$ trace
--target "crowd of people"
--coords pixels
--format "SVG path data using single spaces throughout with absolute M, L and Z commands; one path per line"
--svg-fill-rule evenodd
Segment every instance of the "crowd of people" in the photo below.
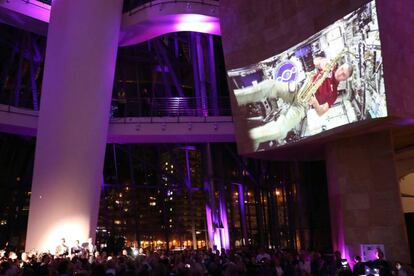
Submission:
M 104 275 L 108 276 L 129 275 L 133 276 L 144 275 L 189 275 L 200 276 L 209 275 L 214 276 L 253 275 L 257 276 L 266 275 L 288 276 L 325 275 L 414 275 L 408 265 L 397 262 L 393 265 L 384 260 L 382 252 L 378 252 L 376 260 L 361 263 L 361 259 L 358 255 L 351 265 L 337 252 L 330 254 L 324 254 L 314 251 L 303 251 L 297 252 L 286 250 L 271 250 L 248 248 L 233 250 L 190 250 L 166 252 L 165 250 L 153 251 L 139 251 L 126 248 L 117 255 L 97 251 L 93 243 L 79 245 L 68 248 L 63 239 L 61 244 L 56 249 L 55 254 L 48 253 L 22 252 L 19 258 L 16 252 L 1 250 L 0 255 L 0 275 L 22 275 L 26 276 L 61 275 Z

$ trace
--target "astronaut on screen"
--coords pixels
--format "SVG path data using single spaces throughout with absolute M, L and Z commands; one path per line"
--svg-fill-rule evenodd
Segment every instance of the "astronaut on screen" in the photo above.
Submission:
M 234 90 L 235 97 L 238 105 L 241 106 L 260 101 L 265 98 L 282 99 L 284 103 L 288 104 L 288 108 L 275 119 L 263 125 L 255 127 L 249 130 L 250 139 L 254 142 L 254 151 L 262 143 L 266 141 L 275 140 L 280 141 L 286 138 L 288 132 L 297 127 L 305 117 L 308 109 L 313 108 L 320 117 L 326 113 L 336 100 L 338 95 L 338 86 L 339 82 L 347 80 L 353 73 L 353 68 L 351 64 L 347 63 L 338 64 L 343 57 L 345 52 L 341 51 L 332 59 L 318 57 L 314 58 L 313 63 L 316 69 L 314 73 L 308 75 L 304 83 L 298 82 L 284 82 L 277 78 L 264 80 L 252 86 Z
M 240 142 L 243 148 L 247 145 L 253 147 L 246 151 L 260 151 L 279 146 L 332 129 L 355 122 L 387 116 L 386 100 L 378 21 L 374 2 L 370 2 L 333 23 L 304 41 L 278 54 L 250 66 L 229 70 L 228 75 L 233 84 L 237 116 L 240 120 L 237 128 L 242 132 L 246 131 L 248 136 L 241 136 Z

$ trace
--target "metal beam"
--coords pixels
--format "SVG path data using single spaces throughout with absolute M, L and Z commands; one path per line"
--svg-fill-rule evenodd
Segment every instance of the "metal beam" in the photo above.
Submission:
M 201 101 L 200 111 L 202 116 L 208 116 L 208 105 L 207 100 L 206 81 L 206 77 L 204 61 L 204 46 L 203 48 L 202 38 L 200 33 L 196 33 L 196 45 L 197 55 L 198 63 L 197 61 L 198 66 L 199 80 L 199 85 Z
M 157 44 L 157 41 L 155 41 L 154 44 L 155 51 L 157 58 L 159 67 L 160 67 L 162 74 L 161 74 L 163 81 L 165 90 L 168 97 L 172 97 L 171 87 L 170 86 L 167 80 L 165 69 L 165 66 L 161 57 L 160 50 Z
M 182 86 L 175 71 L 175 68 L 173 67 L 166 50 L 164 45 L 160 39 L 155 40 L 155 44 L 157 47 L 165 64 L 168 68 L 169 70 L 170 76 L 177 90 L 179 97 L 183 97 L 185 96 L 183 91 Z
M 242 159 L 244 157 L 240 157 L 240 156 L 235 154 L 234 151 L 231 150 L 227 144 L 225 144 L 225 148 L 230 155 L 236 162 L 239 166 L 239 168 L 241 168 L 247 172 L 247 174 L 248 178 L 252 181 L 255 186 L 256 186 L 259 184 L 255 176 L 255 175 L 249 168 Z
M 2 94 L 5 88 L 9 73 L 9 70 L 15 59 L 16 55 L 18 51 L 16 48 L 13 48 L 12 53 L 10 56 L 9 61 L 5 64 L 3 66 L 2 75 L 1 73 L 0 82 L 0 95 Z
M 189 38 L 190 44 L 190 48 L 191 58 L 193 69 L 194 90 L 194 92 L 196 99 L 196 103 L 198 109 L 201 105 L 201 100 L 200 102 L 201 96 L 200 90 L 199 71 L 198 60 L 197 49 L 196 34 L 194 33 L 190 33 L 190 40 Z M 196 114 L 194 115 L 198 115 L 200 114 Z
M 208 35 L 208 47 L 207 52 L 208 56 L 206 60 L 207 60 L 210 84 L 210 95 L 209 99 L 211 100 L 211 111 L 213 116 L 219 116 L 218 99 L 217 83 L 216 74 L 215 54 L 214 49 L 214 42 L 213 35 Z
M 14 104 L 17 108 L 18 107 L 20 103 L 20 92 L 22 77 L 22 66 L 24 59 L 24 54 L 26 38 L 25 34 L 22 34 L 21 42 L 19 47 L 20 53 L 16 79 L 15 86 L 15 90 L 14 97 L 15 95 Z
M 28 43 L 30 50 L 29 48 L 30 68 L 30 84 L 32 92 L 32 97 L 33 109 L 36 111 L 40 110 L 39 109 L 38 98 L 37 93 L 36 72 L 37 66 L 39 66 L 35 61 L 35 47 L 32 45 L 36 43 L 32 39 L 32 35 L 28 34 L 29 43 Z
M 254 198 L 255 202 L 256 218 L 257 225 L 258 239 L 259 245 L 260 247 L 264 247 L 267 245 L 265 241 L 265 225 L 263 207 L 263 202 L 261 196 L 262 190 L 261 192 L 260 186 L 264 186 L 262 182 L 264 181 L 262 177 L 261 178 L 260 176 L 259 181 L 260 187 L 259 185 L 255 185 L 253 191 Z M 255 160 L 256 170 L 259 171 L 261 170 L 261 165 L 259 161 Z
M 192 192 L 191 173 L 189 155 L 189 150 L 190 150 L 187 146 L 185 149 L 186 173 L 186 182 L 185 180 L 186 185 L 189 195 L 189 202 L 190 210 L 189 210 L 191 217 L 191 227 L 192 239 L 193 249 L 196 250 L 197 248 L 196 233 L 195 226 L 195 222 L 194 218 L 196 214 L 194 212 L 194 208 L 191 208 L 192 204 Z
M 246 218 L 246 213 L 245 198 L 244 194 L 245 190 L 244 185 L 241 183 L 233 183 L 233 185 L 237 186 L 238 197 L 239 205 L 240 220 L 242 235 L 242 245 L 245 246 L 247 245 L 248 237 L 248 232 Z

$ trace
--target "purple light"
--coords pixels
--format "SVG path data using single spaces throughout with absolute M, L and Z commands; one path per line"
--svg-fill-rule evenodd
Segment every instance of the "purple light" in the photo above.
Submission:
M 119 46 L 127 46 L 137 44 L 168 33 L 184 31 L 188 31 L 206 33 L 217 35 L 221 35 L 219 17 L 201 15 L 199 14 L 177 14 L 171 15 L 157 16 L 150 18 L 146 18 L 145 20 L 137 18 L 135 24 L 131 19 L 131 22 L 122 26 L 119 42 Z
M 160 7 L 156 5 L 142 9 L 133 15 L 124 15 L 119 40 L 119 46 L 127 46 L 137 44 L 168 33 L 183 31 L 188 31 L 206 33 L 217 35 L 221 35 L 220 24 L 218 16 L 208 5 L 200 5 L 196 11 L 206 15 L 187 13 L 183 10 L 179 4 L 170 2 L 164 12 L 160 12 Z M 25 1 L 13 0 L 15 1 L 0 1 L 0 7 L 10 10 L 16 13 L 19 20 L 25 19 L 21 24 L 28 25 L 25 16 L 35 20 L 30 20 L 30 25 L 36 25 L 36 30 L 41 29 L 46 33 L 47 28 L 46 24 L 50 22 L 50 14 L 51 6 L 37 1 L 33 3 Z
M 206 205 L 205 207 L 206 211 L 206 219 L 207 225 L 208 237 L 211 249 L 213 246 L 213 244 L 212 243 L 214 239 L 214 232 L 212 220 L 212 214 L 211 209 L 210 207 Z
M 414 123 L 414 118 L 404 118 L 406 119 L 402 119 L 399 121 L 399 125 L 413 125 Z
M 219 229 L 221 233 L 221 237 L 222 247 L 225 249 L 230 249 L 230 244 L 229 231 L 227 217 L 226 207 L 225 200 L 224 196 L 221 196 L 220 205 L 220 217 L 223 227 L 222 229 Z
M 216 27 L 214 23 L 211 19 L 211 17 L 197 14 L 184 14 L 184 15 L 179 16 L 178 21 L 175 25 L 175 30 L 178 31 L 189 31 L 205 33 L 211 33 Z
M 230 249 L 230 244 L 228 224 L 226 210 L 225 205 L 223 200 L 220 200 L 219 207 L 220 214 L 217 212 L 213 213 L 210 207 L 206 205 L 205 210 L 206 208 L 206 217 L 208 236 L 211 249 L 215 247 L 219 250 L 223 249 Z
M 333 233 L 332 239 L 333 247 L 341 253 L 341 257 L 347 259 L 349 265 L 350 264 L 351 266 L 351 260 L 352 260 L 349 255 L 348 249 L 346 245 L 345 238 L 344 225 L 343 218 L 343 214 L 341 205 L 339 201 L 335 202 L 330 203 L 335 205 L 334 208 L 331 204 L 331 211 L 332 209 L 335 214 L 333 217 L 331 214 L 331 219 L 332 235 Z
M 216 229 L 214 233 L 214 245 L 217 249 L 221 251 L 222 245 L 221 247 L 221 242 L 219 229 Z

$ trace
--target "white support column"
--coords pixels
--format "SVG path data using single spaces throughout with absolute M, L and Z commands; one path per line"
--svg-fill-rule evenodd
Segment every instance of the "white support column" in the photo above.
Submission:
M 34 248 L 41 250 L 54 250 L 60 238 L 65 237 L 69 243 L 76 239 L 84 241 L 90 236 L 94 238 L 98 215 L 103 166 L 116 58 L 122 11 L 122 0 L 90 0 L 86 1 L 74 0 L 55 0 L 52 9 L 47 41 L 47 49 L 42 92 L 32 188 L 26 244 L 26 251 Z

